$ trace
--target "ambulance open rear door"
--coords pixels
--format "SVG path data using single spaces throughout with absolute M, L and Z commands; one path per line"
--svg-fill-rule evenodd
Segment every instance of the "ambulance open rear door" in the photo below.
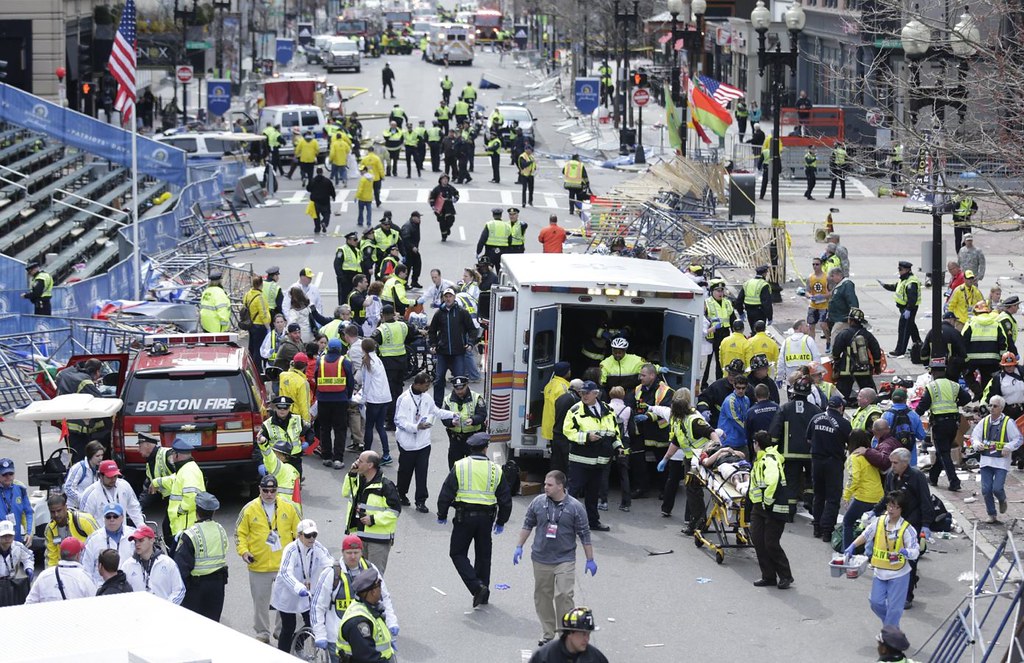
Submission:
M 534 309 L 531 313 L 531 325 L 523 352 L 528 353 L 526 389 L 526 410 L 524 420 L 524 429 L 535 436 L 541 423 L 544 403 L 543 389 L 552 376 L 559 346 L 560 316 L 560 305 L 553 305 Z M 524 436 L 524 444 L 528 443 Z
M 518 292 L 508 286 L 496 286 L 491 289 L 491 306 L 488 329 L 485 384 L 488 410 L 487 429 L 494 442 L 510 442 L 512 437 L 512 416 L 515 371 L 519 345 L 517 336 Z
M 665 375 L 666 382 L 674 389 L 687 386 L 693 393 L 695 387 L 695 382 L 699 367 L 701 341 L 699 334 L 700 327 L 695 316 L 667 310 L 664 314 L 662 346 L 663 365 L 670 371 Z

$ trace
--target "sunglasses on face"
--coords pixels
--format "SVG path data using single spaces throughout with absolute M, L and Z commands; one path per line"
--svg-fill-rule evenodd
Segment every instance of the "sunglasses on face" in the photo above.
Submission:
M 277 488 L 261 488 L 261 492 L 265 494 L 273 494 L 277 492 Z
M 121 516 L 117 514 L 106 514 L 104 519 L 108 519 L 108 520 L 120 518 Z
M 307 534 L 303 534 L 303 538 L 304 537 L 308 539 L 316 539 L 317 537 L 317 532 Z

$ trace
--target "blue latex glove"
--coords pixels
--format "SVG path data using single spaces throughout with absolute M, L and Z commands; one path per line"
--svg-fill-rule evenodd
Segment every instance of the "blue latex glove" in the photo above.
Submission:
M 605 340 L 609 341 L 613 340 L 613 336 L 610 331 L 606 331 L 602 333 L 602 338 Z
M 315 647 L 318 649 L 326 650 L 328 646 L 328 641 L 325 639 L 319 639 L 315 641 Z
M 901 548 L 898 552 L 899 552 L 899 554 L 905 557 L 909 557 L 909 553 L 906 548 Z
M 856 548 L 856 544 L 851 543 L 844 551 L 845 555 L 849 557 L 854 555 Z
M 389 628 L 390 632 L 393 637 L 397 637 L 399 635 L 400 627 L 398 626 L 394 626 Z
M 585 569 L 585 575 L 588 571 L 591 576 L 596 576 L 597 570 L 597 565 L 595 560 L 591 559 L 586 562 Z
M 437 520 L 437 524 L 440 525 L 446 525 L 447 523 L 447 519 L 445 518 L 438 518 Z
M 905 320 L 909 320 L 911 316 L 911 312 L 908 310 L 904 310 L 902 314 L 903 319 Z
M 303 588 L 298 593 L 299 597 L 305 598 L 309 596 L 309 593 L 307 589 Z
M 257 469 L 258 473 L 261 477 L 266 475 L 267 471 L 267 470 L 264 464 L 260 464 Z
M 921 532 L 927 540 L 932 538 L 932 533 L 929 527 L 922 527 Z
M 34 569 L 25 569 L 28 578 L 30 582 L 33 580 L 34 576 Z
M 523 550 L 522 546 L 517 546 L 514 551 L 513 562 L 514 565 L 518 565 L 523 555 Z
M 667 366 L 663 366 L 658 369 L 661 374 L 665 374 L 669 373 L 669 369 Z
M 493 531 L 495 535 L 500 535 L 502 534 L 504 530 L 504 526 L 503 525 L 495 524 Z
M 425 297 L 422 296 L 416 299 L 417 303 L 421 305 L 425 303 Z
M 657 471 L 660 472 L 664 472 L 666 469 L 668 460 L 664 458 L 658 462 L 657 467 Z
M 645 422 L 649 419 L 648 415 L 644 414 L 637 414 L 634 419 L 636 423 L 641 423 Z
M 304 452 L 308 449 L 309 445 L 309 443 L 307 442 L 303 442 L 301 445 L 301 450 Z

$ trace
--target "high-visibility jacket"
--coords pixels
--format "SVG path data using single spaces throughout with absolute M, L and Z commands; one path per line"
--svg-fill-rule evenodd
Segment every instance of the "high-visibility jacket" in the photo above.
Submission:
M 810 338 L 806 335 L 803 335 L 798 339 L 791 337 L 784 342 L 784 348 L 783 352 L 787 368 L 791 370 L 800 366 L 805 365 L 813 361 L 813 356 L 810 350 Z
M 374 230 L 374 245 L 378 252 L 382 253 L 386 253 L 390 247 L 400 243 L 400 235 L 399 231 L 392 227 L 391 231 L 386 231 L 382 228 L 378 228 Z
M 275 501 L 273 517 L 269 519 L 259 496 L 243 507 L 236 522 L 235 535 L 236 551 L 240 557 L 248 552 L 254 556 L 254 562 L 248 566 L 248 570 L 258 572 L 275 572 L 280 569 L 282 552 L 296 537 L 298 523 L 301 517 L 297 506 L 278 491 Z M 271 531 L 277 532 L 279 547 L 273 551 L 268 541 Z
M 351 310 L 354 319 L 361 321 L 361 320 L 365 320 L 366 316 L 365 308 L 357 308 L 353 303 L 353 297 L 365 293 L 361 293 L 357 290 L 353 289 L 349 294 L 347 303 Z M 365 296 L 364 298 L 362 307 L 365 307 Z
M 920 306 L 922 286 L 920 281 L 916 275 L 911 275 L 907 278 L 901 278 L 897 283 L 894 297 L 896 305 L 903 306 L 908 306 L 913 309 Z M 908 291 L 911 284 L 917 285 L 916 300 L 908 303 Z
M 497 505 L 496 491 L 502 479 L 502 468 L 489 460 L 470 457 L 459 459 L 452 468 L 456 475 L 457 487 L 455 502 L 459 503 L 493 507 Z
M 997 313 L 997 318 L 1000 324 L 1004 328 L 1007 338 L 1007 340 L 1015 345 L 1019 332 L 1018 323 L 1013 315 L 1006 311 L 1001 311 Z
M 212 519 L 196 523 L 184 531 L 182 535 L 191 541 L 194 552 L 194 565 L 190 573 L 191 577 L 200 577 L 207 576 L 227 568 L 227 556 L 228 544 L 226 530 Z
M 268 125 L 262 132 L 267 138 L 268 146 L 272 149 L 281 145 L 281 134 L 273 125 Z
M 488 119 L 488 125 L 504 125 L 504 118 L 500 111 L 496 107 L 492 112 Z
M 308 140 L 304 138 L 298 138 L 295 143 L 295 155 L 301 163 L 315 163 L 319 154 L 319 143 L 314 137 Z
M 601 374 L 601 382 L 605 383 L 611 378 L 634 377 L 638 376 L 641 368 L 647 361 L 640 356 L 630 353 L 626 353 L 621 360 L 616 360 L 613 355 L 606 357 L 600 362 Z
M 984 299 L 979 289 L 975 286 L 971 286 L 965 283 L 960 285 L 955 289 L 950 297 L 948 304 L 948 310 L 953 313 L 961 324 L 966 324 L 970 318 L 974 316 L 974 306 Z
M 350 604 L 346 610 L 339 626 L 337 641 L 337 649 L 339 657 L 343 660 L 353 661 L 352 656 L 352 647 L 345 639 L 343 633 L 346 623 L 357 618 L 363 618 L 369 621 L 373 626 L 371 634 L 374 642 L 374 646 L 381 659 L 388 660 L 392 659 L 394 655 L 391 633 L 383 617 L 374 615 L 366 604 L 358 599 Z
M 265 280 L 263 284 L 262 291 L 263 297 L 267 307 L 268 311 L 273 311 L 277 304 L 277 297 L 281 290 L 279 284 L 275 281 Z
M 43 299 L 48 299 L 52 298 L 53 282 L 52 276 L 48 273 L 42 270 L 34 274 L 33 281 L 42 281 L 43 285 L 43 290 L 40 296 Z
M 330 164 L 338 166 L 345 166 L 351 151 L 351 143 L 343 138 L 341 133 L 331 140 L 329 155 Z
M 872 404 L 855 410 L 852 417 L 851 422 L 852 429 L 857 430 L 863 430 L 870 431 L 874 420 L 875 420 L 883 414 L 883 410 L 876 404 Z
M 709 442 L 709 438 L 701 437 L 695 437 L 693 426 L 697 419 L 704 419 L 699 413 L 693 412 L 680 421 L 678 418 L 672 418 L 670 425 L 670 434 L 669 439 L 671 443 L 675 443 L 685 454 L 687 458 L 692 458 L 695 449 L 702 447 Z
M 520 174 L 526 177 L 534 177 L 537 167 L 536 159 L 532 156 L 524 152 L 524 153 L 519 156 L 517 163 L 518 169 Z
M 394 274 L 385 282 L 385 286 L 381 295 L 381 301 L 393 304 L 402 304 L 406 306 L 412 305 L 406 297 L 406 280 Z
M 100 527 L 92 515 L 87 512 L 68 508 L 68 528 L 70 536 L 84 543 L 90 534 L 96 531 Z M 59 535 L 57 524 L 51 519 L 45 529 L 44 536 L 46 543 L 46 567 L 55 566 L 60 560 L 60 552 L 59 547 L 62 539 Z
M 604 465 L 609 464 L 613 450 L 622 447 L 621 437 L 617 420 L 613 411 L 605 404 L 598 401 L 599 415 L 594 416 L 584 402 L 580 401 L 573 405 L 566 413 L 562 433 L 571 443 L 569 457 L 569 461 L 587 465 Z M 594 442 L 589 440 L 589 433 L 596 433 L 602 438 Z
M 555 400 L 569 391 L 569 382 L 563 378 L 556 375 L 546 384 L 543 390 L 543 406 L 541 426 L 541 433 L 545 440 L 552 440 L 554 436 L 555 412 Z
M 467 84 L 461 91 L 460 98 L 470 103 L 474 102 L 477 98 L 477 90 L 473 88 L 471 84 Z
M 355 272 L 357 273 L 361 271 L 361 257 L 359 251 L 347 243 L 337 249 L 335 261 L 340 261 L 341 271 L 346 272 Z
M 407 150 L 410 148 L 416 148 L 420 141 L 420 136 L 414 127 L 407 127 L 403 134 L 403 140 Z
M 841 146 L 837 146 L 833 152 L 833 160 L 836 166 L 842 166 L 846 164 L 847 158 L 847 152 L 845 148 Z
M 657 417 L 642 423 L 637 424 L 638 432 L 643 438 L 645 446 L 650 448 L 663 449 L 667 448 L 669 443 L 669 421 L 661 417 Z M 634 399 L 636 403 L 635 414 L 645 414 L 648 407 L 669 405 L 672 395 L 672 390 L 664 381 L 659 381 L 654 392 L 652 402 L 644 401 L 645 393 L 642 385 L 637 385 L 634 389 Z
M 442 408 L 457 413 L 459 420 L 459 425 L 453 425 L 449 430 L 458 433 L 467 434 L 476 432 L 482 429 L 483 425 L 482 423 L 475 424 L 471 422 L 478 408 L 482 407 L 483 397 L 481 394 L 470 390 L 466 401 L 461 401 L 454 398 L 454 393 L 448 395 L 443 401 Z
M 822 266 L 823 270 L 826 275 L 834 268 L 841 268 L 841 260 L 836 254 L 832 254 L 824 259 L 822 262 Z
M 877 521 L 876 529 L 873 539 L 871 557 L 871 565 L 875 568 L 886 570 L 898 570 L 903 568 L 907 561 L 904 555 L 898 553 L 904 546 L 903 538 L 905 532 L 910 525 L 906 520 L 902 520 L 895 537 L 890 540 L 885 526 L 886 518 L 881 516 Z M 895 560 L 890 560 L 890 556 L 894 556 Z
M 264 298 L 261 290 L 250 289 L 243 298 L 242 305 L 248 310 L 253 325 L 262 326 L 270 324 L 271 318 L 268 307 Z
M 967 341 L 967 361 L 999 361 L 1005 344 L 999 341 L 1002 334 L 1002 329 L 998 322 L 997 314 L 988 313 L 975 316 L 971 318 L 965 331 L 970 330 L 970 337 Z
M 447 91 L 452 90 L 454 83 L 447 77 L 441 80 L 440 85 L 441 89 Z
M 292 454 L 301 452 L 301 435 L 303 428 L 303 422 L 300 416 L 289 412 L 288 422 L 283 426 L 279 425 L 273 416 L 267 418 L 263 423 L 261 429 L 262 434 L 267 440 L 266 444 L 261 443 L 261 447 L 265 446 L 268 451 L 274 444 L 280 441 L 289 441 L 292 445 Z
M 959 384 L 946 378 L 939 378 L 930 383 L 926 388 L 929 393 L 931 400 L 929 411 L 933 416 L 958 414 L 959 410 L 957 401 L 960 389 Z
M 773 371 L 780 352 L 779 346 L 772 337 L 765 332 L 758 332 L 748 339 L 748 352 L 746 360 L 747 365 L 750 365 L 750 360 L 757 355 L 765 355 L 770 365 L 770 370 Z
M 457 117 L 463 117 L 468 116 L 469 112 L 469 104 L 462 100 L 455 101 L 453 113 Z
M 713 337 L 715 331 L 724 328 L 728 328 L 734 312 L 732 302 L 724 297 L 720 302 L 713 297 L 708 297 L 705 301 L 705 312 L 710 324 L 708 332 L 708 338 Z
M 365 540 L 386 542 L 393 541 L 399 515 L 399 511 L 392 509 L 388 504 L 384 495 L 383 476 L 379 471 L 374 481 L 366 486 L 360 491 L 359 486 L 360 476 L 346 475 L 342 490 L 342 498 L 349 498 L 347 506 L 345 523 L 352 523 L 352 509 L 361 509 L 372 518 L 371 525 L 363 525 L 361 529 L 356 532 L 360 538 Z M 356 503 L 355 497 L 363 495 L 365 501 Z
M 968 196 L 965 196 L 960 199 L 954 211 L 953 215 L 955 220 L 968 220 L 973 213 L 974 202 L 972 197 Z
M 309 412 L 311 397 L 309 385 L 305 372 L 295 368 L 291 367 L 287 370 L 282 372 L 279 378 L 279 395 L 291 397 L 293 401 L 290 411 L 294 414 L 298 415 L 305 421 L 311 421 Z
M 762 300 L 762 291 L 771 285 L 764 279 L 759 277 L 755 277 L 748 280 L 743 287 L 743 301 L 745 306 L 761 306 Z
M 524 231 L 524 227 L 522 223 L 517 221 L 518 222 L 508 224 L 510 233 L 509 236 L 509 246 L 516 247 L 523 247 L 525 242 Z
M 231 302 L 223 288 L 217 285 L 209 285 L 203 292 L 200 303 L 200 325 L 205 332 L 218 333 L 230 330 Z
M 343 362 L 346 356 L 340 355 L 335 361 L 328 361 L 326 357 L 320 359 L 318 369 L 316 375 L 318 393 L 322 392 L 335 393 L 344 393 L 348 387 Z
M 195 523 L 196 513 L 195 499 L 198 493 L 206 491 L 205 480 L 202 470 L 194 460 L 190 459 L 182 464 L 172 476 L 153 479 L 153 485 L 162 492 L 166 490 L 169 494 L 169 500 L 167 510 L 171 532 L 176 536 Z
M 279 493 L 286 499 L 291 501 L 294 490 L 295 482 L 300 480 L 300 476 L 297 469 L 293 465 L 281 461 L 275 453 L 272 447 L 260 447 L 263 462 L 267 475 L 272 476 L 277 480 Z
M 786 487 L 785 471 L 784 469 L 785 459 L 776 446 L 758 451 L 751 472 L 751 477 L 748 492 L 748 497 L 752 504 L 761 504 L 765 510 L 784 515 L 788 515 L 790 511 L 790 506 L 788 502 L 776 499 L 776 494 L 780 486 Z
M 1007 435 L 1007 428 L 1011 421 L 1008 416 L 1002 416 L 1000 422 L 993 427 L 991 421 L 991 415 L 983 418 L 980 424 L 982 427 L 982 441 L 994 446 L 995 450 L 1001 452 L 1006 443 Z
M 501 147 L 501 140 L 497 137 L 492 137 L 486 144 L 485 148 L 486 152 L 490 155 L 498 155 L 500 151 Z
M 349 324 L 344 321 L 339 319 L 334 319 L 329 322 L 320 328 L 319 333 L 324 335 L 329 340 L 333 338 L 341 338 L 342 334 L 341 330 L 342 326 Z
M 389 128 L 382 133 L 385 146 L 389 153 L 395 154 L 395 153 L 399 152 L 404 141 L 403 138 L 403 130 L 396 128 Z
M 151 484 L 154 479 L 171 476 L 173 474 L 172 467 L 172 462 L 170 458 L 173 452 L 172 448 L 164 447 L 159 447 L 154 450 L 155 458 L 152 469 L 147 461 L 146 466 L 146 476 Z
M 408 326 L 402 322 L 395 321 L 393 322 L 381 322 L 378 328 L 381 334 L 382 342 L 378 350 L 378 355 L 382 357 L 401 356 L 407 353 L 405 342 L 408 332 Z
M 509 223 L 500 219 L 493 219 L 484 224 L 488 234 L 485 246 L 504 247 L 510 246 L 511 228 Z
M 749 344 L 749 340 L 740 332 L 732 332 L 729 336 L 724 339 L 721 344 L 719 350 L 719 361 L 721 366 L 726 366 L 735 359 L 739 359 L 746 366 Z
M 567 162 L 563 168 L 564 188 L 575 189 L 583 188 L 583 177 L 584 165 L 579 161 L 574 159 Z
M 433 143 L 440 142 L 442 138 L 440 127 L 432 126 L 426 129 L 426 139 L 428 143 Z
M 815 169 L 817 166 L 817 159 L 816 154 L 812 152 L 809 152 L 804 155 L 805 168 L 810 169 Z

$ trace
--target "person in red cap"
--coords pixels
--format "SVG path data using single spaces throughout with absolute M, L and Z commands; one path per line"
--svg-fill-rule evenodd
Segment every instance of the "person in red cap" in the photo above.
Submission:
M 178 605 L 182 604 L 185 594 L 185 587 L 177 566 L 171 558 L 155 548 L 155 531 L 145 524 L 129 536 L 129 541 L 134 542 L 135 554 L 120 565 L 129 583 L 136 592 L 145 591 Z
M 123 508 L 125 513 L 132 522 L 133 526 L 138 527 L 145 524 L 145 520 L 140 503 L 133 488 L 123 477 L 116 462 L 112 460 L 105 460 L 100 462 L 98 470 L 99 480 L 82 492 L 80 499 L 80 509 L 89 513 L 100 523 L 103 519 L 103 511 L 107 504 L 112 503 L 120 504 Z
M 85 545 L 75 537 L 69 537 L 62 540 L 60 547 L 60 560 L 56 566 L 49 567 L 41 572 L 32 587 L 26 600 L 26 604 L 49 602 L 91 597 L 97 593 L 97 585 L 83 568 L 79 561 Z
M 322 571 L 313 589 L 312 608 L 310 614 L 311 624 L 317 648 L 328 650 L 330 660 L 334 663 L 338 660 L 333 645 L 344 613 L 355 597 L 350 584 L 363 570 L 370 569 L 377 571 L 381 578 L 381 604 L 384 610 L 385 621 L 393 637 L 399 634 L 399 625 L 387 587 L 377 567 L 363 558 L 363 543 L 357 535 L 351 534 L 343 538 L 341 560 L 335 562 L 333 566 Z

